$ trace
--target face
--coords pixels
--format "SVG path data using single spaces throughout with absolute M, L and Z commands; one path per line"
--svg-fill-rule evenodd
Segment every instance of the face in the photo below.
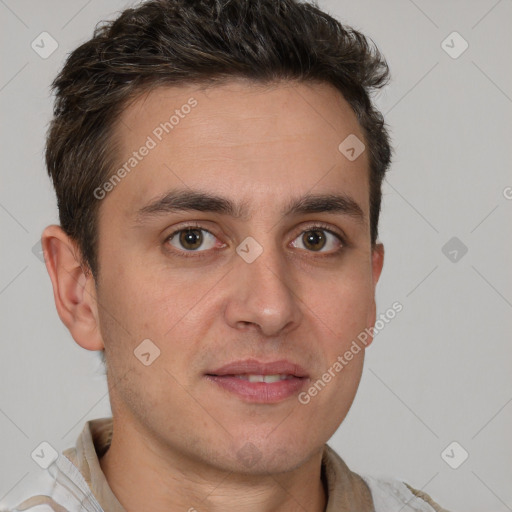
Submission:
M 119 166 L 128 169 L 102 199 L 99 212 L 99 276 L 97 284 L 97 319 L 105 347 L 113 415 L 118 421 L 132 425 L 154 448 L 224 470 L 242 472 L 283 471 L 296 467 L 320 450 L 344 419 L 355 396 L 363 366 L 363 349 L 305 405 L 299 399 L 350 347 L 353 340 L 375 321 L 374 289 L 382 266 L 382 248 L 371 251 L 367 151 L 351 162 L 337 148 L 351 133 L 364 140 L 356 117 L 343 97 L 331 86 L 282 83 L 267 87 L 235 81 L 212 87 L 159 88 L 139 98 L 124 111 L 116 130 L 119 147 Z M 242 363 L 224 374 L 287 374 L 287 381 L 253 383 L 238 377 L 220 377 L 220 368 L 230 363 L 249 360 L 257 363 L 255 367 Z M 301 366 L 301 371 L 282 366 L 259 368 L 257 364 L 277 361 Z M 304 196 L 325 196 L 318 203 Z

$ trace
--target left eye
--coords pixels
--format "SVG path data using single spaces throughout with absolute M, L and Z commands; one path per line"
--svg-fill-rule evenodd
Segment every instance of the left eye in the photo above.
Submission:
M 336 249 L 336 243 L 338 248 L 342 245 L 342 241 L 340 237 L 334 233 L 324 228 L 319 228 L 313 227 L 301 233 L 302 234 L 292 242 L 292 245 L 301 249 L 309 250 L 313 252 L 319 252 L 327 246 L 327 250 L 322 252 L 329 252 L 329 250 Z M 296 240 L 300 240 L 297 244 Z

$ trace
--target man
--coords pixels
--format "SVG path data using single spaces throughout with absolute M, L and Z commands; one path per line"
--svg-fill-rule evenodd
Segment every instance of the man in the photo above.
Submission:
M 378 480 L 353 473 L 326 443 L 346 416 L 356 393 L 376 316 L 375 289 L 383 266 L 384 246 L 377 242 L 382 182 L 392 154 L 385 125 L 369 94 L 387 81 L 387 63 L 360 33 L 342 25 L 312 5 L 291 0 L 148 1 L 98 29 L 92 39 L 73 51 L 55 82 L 56 97 L 55 116 L 48 135 L 46 161 L 57 194 L 61 226 L 47 227 L 41 237 L 58 313 L 76 342 L 87 350 L 104 351 L 113 417 L 87 421 L 76 447 L 65 451 L 49 469 L 42 490 L 13 510 L 149 511 L 312 511 L 443 511 L 429 496 L 398 481 Z

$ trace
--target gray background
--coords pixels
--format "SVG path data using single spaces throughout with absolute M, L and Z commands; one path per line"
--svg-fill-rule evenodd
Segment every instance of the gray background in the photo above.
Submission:
M 389 61 L 394 80 L 376 99 L 391 127 L 396 154 L 385 184 L 380 237 L 386 248 L 385 264 L 377 295 L 379 312 L 384 312 L 398 299 L 405 309 L 377 336 L 369 351 L 359 393 L 346 420 L 330 442 L 355 472 L 396 476 L 432 495 L 441 505 L 453 511 L 512 511 L 512 381 L 511 377 L 512 245 L 510 238 L 512 214 L 512 183 L 510 141 L 512 133 L 512 75 L 510 62 L 512 5 L 511 0 L 435 1 L 416 0 L 360 1 L 324 0 L 318 5 L 373 38 Z M 122 1 L 30 1 L 0 0 L 2 63 L 0 81 L 1 137 L 2 143 L 0 209 L 1 242 L 0 299 L 2 334 L 0 404 L 0 499 L 14 499 L 41 470 L 29 455 L 42 440 L 61 450 L 73 445 L 86 420 L 110 415 L 106 384 L 97 354 L 85 351 L 76 345 L 56 314 L 50 280 L 43 263 L 31 252 L 46 224 L 58 222 L 55 198 L 43 164 L 44 137 L 52 106 L 48 85 L 62 65 L 66 54 L 91 36 L 95 23 L 132 4 Z M 45 30 L 59 43 L 56 51 L 44 60 L 30 45 Z M 470 46 L 456 59 L 447 54 L 441 43 L 456 30 Z M 461 445 L 448 452 L 453 465 L 466 449 L 470 457 L 455 470 L 440 455 L 453 440 Z M 451 37 L 444 43 L 452 53 L 462 50 L 462 40 Z M 443 254 L 442 247 L 453 237 L 458 237 L 457 259 L 451 245 Z M 469 250 L 462 257 L 461 243 Z

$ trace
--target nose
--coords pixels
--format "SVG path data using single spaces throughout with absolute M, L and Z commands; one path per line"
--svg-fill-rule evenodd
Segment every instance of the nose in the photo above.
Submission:
M 237 255 L 230 279 L 233 284 L 231 290 L 225 312 L 226 321 L 230 326 L 239 330 L 250 328 L 258 329 L 262 335 L 270 337 L 286 334 L 298 326 L 302 317 L 301 308 L 301 302 L 297 294 L 297 283 L 288 267 L 283 255 L 276 250 L 266 247 L 258 257 L 250 263 Z

